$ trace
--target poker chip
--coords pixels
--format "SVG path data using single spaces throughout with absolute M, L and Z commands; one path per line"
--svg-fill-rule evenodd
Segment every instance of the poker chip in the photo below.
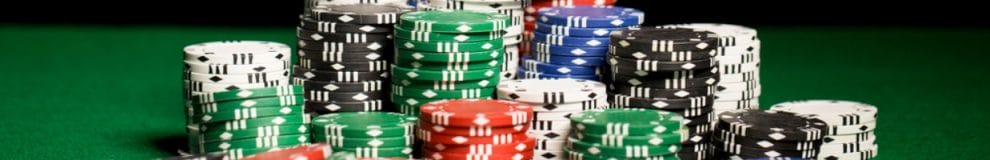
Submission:
M 491 32 L 505 29 L 511 23 L 510 16 L 496 13 L 461 11 L 442 10 L 438 11 L 424 11 L 407 13 L 400 16 L 397 27 L 407 28 L 416 31 L 432 32 L 451 33 L 486 32 Z
M 461 100 L 437 101 L 425 104 L 421 107 L 422 119 L 435 125 L 464 127 L 481 126 L 491 126 L 495 127 L 504 126 L 511 126 L 528 123 L 530 118 L 533 117 L 531 105 L 506 101 L 465 99 Z
M 503 81 L 497 86 L 499 96 L 516 101 L 531 103 L 555 104 L 579 102 L 597 99 L 605 95 L 606 86 L 599 82 L 585 80 L 563 79 L 557 80 L 525 80 Z
M 243 160 L 290 160 L 288 159 L 297 160 L 320 160 L 325 159 L 333 154 L 333 150 L 328 145 L 322 144 L 311 144 L 309 145 L 305 145 L 273 151 L 257 154 L 243 158 Z
M 596 75 L 584 75 L 562 74 L 555 74 L 530 71 L 525 68 L 519 68 L 518 73 L 519 79 L 539 79 L 543 80 L 568 79 L 591 80 L 598 80 L 599 77 Z
M 845 159 L 852 158 L 870 159 L 876 157 L 876 150 L 877 146 L 875 142 L 876 138 L 874 132 L 876 125 L 878 110 L 876 106 L 864 103 L 844 100 L 799 100 L 779 103 L 772 106 L 771 110 L 775 111 L 788 112 L 821 120 L 828 124 L 827 131 L 820 149 L 819 158 Z
M 458 145 L 450 145 L 440 144 L 426 145 L 423 147 L 427 150 L 430 150 L 436 152 L 460 154 L 483 154 L 506 153 L 511 153 L 520 152 L 533 151 L 534 145 L 533 145 L 536 141 L 536 139 L 531 137 L 524 140 L 515 143 L 495 145 L 493 144 L 480 144 Z
M 643 22 L 644 14 L 643 12 L 635 9 L 609 6 L 560 6 L 541 9 L 537 11 L 539 14 L 538 21 L 542 23 L 555 24 L 584 28 L 613 27 L 621 27 L 638 25 Z
M 357 24 L 395 24 L 398 20 L 398 16 L 403 13 L 409 11 L 409 9 L 393 5 L 380 5 L 358 4 L 345 4 L 337 5 L 329 4 L 327 5 L 321 5 L 311 8 L 313 18 L 322 21 Z
M 418 118 L 397 113 L 377 112 L 342 112 L 338 113 L 330 113 L 313 118 L 313 135 L 314 141 L 328 144 L 335 150 L 339 150 L 355 152 L 360 157 L 410 157 L 415 140 L 413 132 Z

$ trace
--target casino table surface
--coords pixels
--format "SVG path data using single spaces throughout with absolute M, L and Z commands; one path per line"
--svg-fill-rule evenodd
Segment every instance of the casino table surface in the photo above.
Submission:
M 29 24 L 0 24 L 0 85 L 0 152 L 0 159 L 148 159 L 175 155 L 178 147 L 185 145 L 181 96 L 182 48 L 187 44 L 218 40 L 266 40 L 294 44 L 294 28 L 290 26 L 267 28 L 198 26 L 124 26 Z M 762 41 L 761 109 L 782 101 L 805 99 L 841 99 L 861 101 L 877 105 L 880 109 L 878 135 L 882 159 L 982 159 L 990 140 L 990 117 L 982 114 L 990 110 L 988 94 L 990 83 L 982 82 L 990 79 L 990 52 L 983 49 L 990 40 L 990 29 L 982 28 L 797 26 L 778 27 L 757 27 Z

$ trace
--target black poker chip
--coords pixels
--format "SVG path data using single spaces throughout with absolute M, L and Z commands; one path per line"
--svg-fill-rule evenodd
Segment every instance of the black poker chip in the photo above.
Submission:
M 323 33 L 391 33 L 394 28 L 390 25 L 382 25 L 360 24 L 343 23 L 323 21 L 319 21 L 309 17 L 304 16 L 300 16 L 300 27 L 305 29 Z
M 680 29 L 657 27 L 645 27 L 643 28 L 633 28 L 612 32 L 610 36 L 611 37 L 610 46 L 615 46 L 619 48 L 623 48 L 647 51 L 652 52 L 665 52 L 684 51 L 705 50 L 715 48 L 719 45 L 718 37 L 714 32 L 689 29 Z
M 729 131 L 740 136 L 781 141 L 809 141 L 822 139 L 829 130 L 828 126 L 824 121 L 813 118 L 801 116 L 788 112 L 769 111 L 747 110 L 735 110 L 723 112 L 718 115 L 719 120 L 716 124 L 716 128 Z
M 362 4 L 347 4 L 345 5 L 323 5 L 317 6 L 312 9 L 312 15 L 316 20 L 333 22 L 357 24 L 393 24 L 397 22 L 402 13 L 410 11 L 412 9 L 395 5 Z
M 685 61 L 675 61 L 673 62 L 669 61 L 647 60 L 641 60 L 625 58 L 616 57 L 612 57 L 608 59 L 608 63 L 614 67 L 620 70 L 635 70 L 659 72 L 660 71 L 676 71 L 693 70 L 709 68 L 713 67 L 718 66 L 718 61 L 713 58 Z
M 684 136 L 688 136 L 683 138 L 682 139 L 681 144 L 708 144 L 711 140 L 711 136 L 710 129 L 707 129 L 707 130 L 703 127 L 710 127 L 710 125 L 700 125 L 693 127 L 689 127 L 689 133 L 686 135 L 681 135 Z
M 695 77 L 699 77 L 708 76 L 712 75 L 719 74 L 719 68 L 715 67 L 693 70 L 671 71 L 660 72 L 650 71 L 638 70 L 634 68 L 622 67 L 609 67 L 611 72 L 608 73 L 632 77 L 656 78 L 657 79 L 677 78 L 688 77 L 686 78 Z
M 748 147 L 749 146 L 734 145 L 724 146 L 720 144 L 713 144 L 712 147 L 716 150 L 727 153 L 733 154 L 737 156 L 744 158 L 753 158 L 776 157 L 792 157 L 809 158 L 813 158 L 817 157 L 818 150 L 783 150 L 767 149 Z
M 659 79 L 650 78 L 634 77 L 613 74 L 611 77 L 611 82 L 615 84 L 648 87 L 660 89 L 676 89 L 685 88 L 704 87 L 716 85 L 720 80 L 720 75 L 715 75 L 698 77 L 688 78 L 681 78 Z
M 712 112 L 708 112 L 698 116 L 687 118 L 684 119 L 684 125 L 689 126 L 693 126 L 703 124 L 710 124 L 715 120 L 715 116 L 716 114 Z
M 302 39 L 298 39 L 298 47 L 301 49 L 312 50 L 324 52 L 356 52 L 379 51 L 392 50 L 393 46 L 391 42 L 379 42 L 357 43 L 334 42 L 330 41 L 317 41 Z
M 374 72 L 387 71 L 389 68 L 389 64 L 386 60 L 364 61 L 338 62 L 329 62 L 317 60 L 313 60 L 308 58 L 299 58 L 299 62 L 300 66 L 306 68 L 314 70 L 327 71 L 349 71 L 370 72 Z
M 617 57 L 644 60 L 672 61 L 677 61 L 698 60 L 711 58 L 715 56 L 720 53 L 724 54 L 724 50 L 718 50 L 718 48 L 699 50 L 676 51 L 668 52 L 651 52 L 643 50 L 633 49 L 614 46 L 609 46 L 609 55 Z
M 371 100 L 386 99 L 388 92 L 384 91 L 357 92 L 337 92 L 314 90 L 307 90 L 303 93 L 307 101 L 330 102 L 359 102 Z
M 381 71 L 364 72 L 358 71 L 322 71 L 312 70 L 304 68 L 299 67 L 295 67 L 294 71 L 294 76 L 308 80 L 319 81 L 349 82 L 359 82 L 364 81 L 383 80 L 389 77 L 389 73 Z
M 675 89 L 662 89 L 640 86 L 632 86 L 627 84 L 613 83 L 611 91 L 615 93 L 627 95 L 635 97 L 663 98 L 682 98 L 702 96 L 710 96 L 715 94 L 716 88 L 715 86 L 710 86 L 698 87 Z
M 306 79 L 301 79 L 303 86 L 307 90 L 331 91 L 332 92 L 360 92 L 379 91 L 386 90 L 382 83 L 386 81 L 378 80 L 351 82 L 327 81 L 304 80 Z
M 353 52 L 327 52 L 321 51 L 301 49 L 297 51 L 297 55 L 301 58 L 304 58 L 312 60 L 317 60 L 325 62 L 346 62 L 363 61 L 386 60 L 390 60 L 393 55 L 392 51 L 375 51 Z
M 664 109 L 674 109 L 695 108 L 710 107 L 713 105 L 714 99 L 709 96 L 703 96 L 673 99 L 669 98 L 642 98 L 629 96 L 627 95 L 610 93 L 609 97 L 609 101 L 615 106 L 635 106 L 639 108 Z
M 305 109 L 307 113 L 313 113 L 324 114 L 342 112 L 365 112 L 382 111 L 384 106 L 386 106 L 387 101 L 376 99 L 378 100 L 359 101 L 337 102 L 330 102 L 308 101 L 304 102 Z
M 824 144 L 822 140 L 808 141 L 778 141 L 762 139 L 758 139 L 747 137 L 740 136 L 724 130 L 715 130 L 713 136 L 713 144 L 717 145 L 730 146 L 738 145 L 751 147 L 756 148 L 770 149 L 781 150 L 818 150 L 820 145 Z
M 368 43 L 373 42 L 386 43 L 392 41 L 392 35 L 385 33 L 323 33 L 305 29 L 301 28 L 297 28 L 297 38 L 302 39 L 314 41 L 338 42 L 351 43 Z

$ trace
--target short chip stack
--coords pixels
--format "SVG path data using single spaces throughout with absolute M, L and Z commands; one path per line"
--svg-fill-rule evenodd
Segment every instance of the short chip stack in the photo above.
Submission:
M 665 111 L 629 108 L 617 109 L 595 110 L 572 114 L 570 118 L 573 133 L 568 137 L 568 144 L 564 149 L 570 160 L 595 160 L 618 159 L 677 159 L 677 154 L 681 149 L 680 142 L 684 140 L 683 131 L 683 117 L 677 114 Z
M 788 112 L 774 111 L 763 111 L 742 109 L 723 112 L 719 114 L 719 119 L 715 126 L 715 135 L 712 141 L 715 159 L 815 159 L 824 139 L 824 135 L 830 131 L 826 123 L 821 120 Z
M 532 159 L 535 138 L 527 135 L 527 128 L 533 113 L 533 108 L 527 104 L 509 101 L 495 100 L 460 99 L 462 100 L 437 101 L 425 104 L 421 108 L 420 122 L 417 137 L 424 142 L 423 147 L 423 158 L 438 160 L 509 160 Z
M 715 86 L 719 79 L 717 64 L 713 56 L 713 48 L 718 45 L 717 37 L 711 32 L 688 29 L 667 29 L 660 27 L 649 27 L 647 28 L 635 28 L 613 32 L 611 38 L 608 75 L 605 81 L 609 82 L 611 92 L 610 101 L 617 107 L 665 110 L 681 114 L 685 119 L 688 141 L 682 142 L 681 159 L 702 159 L 709 157 L 708 144 L 712 121 L 714 117 L 712 105 Z
M 312 122 L 314 130 L 312 133 L 315 142 L 325 143 L 329 144 L 334 151 L 341 151 L 352 152 L 359 158 L 368 158 L 372 159 L 383 158 L 412 158 L 413 150 L 415 139 L 413 132 L 418 118 L 397 113 L 381 112 L 350 112 L 348 113 L 332 113 L 315 117 Z
M 877 117 L 878 109 L 872 105 L 858 102 L 839 100 L 805 100 L 799 101 L 786 102 L 773 105 L 770 110 L 790 112 L 819 119 L 828 124 L 828 131 L 823 139 L 818 155 L 818 159 L 827 160 L 862 159 L 874 159 L 878 153 L 878 146 L 874 132 L 877 126 Z
M 390 110 L 382 107 L 388 106 L 388 90 L 382 87 L 387 86 L 388 80 L 389 57 L 393 56 L 392 43 L 392 25 L 397 21 L 397 16 L 411 9 L 400 6 L 368 4 L 327 5 L 314 6 L 311 16 L 301 16 L 301 24 L 297 29 L 299 64 L 294 70 L 295 82 L 304 86 L 305 92 L 307 113 L 325 114 L 339 112 L 354 112 Z
M 459 10 L 483 12 L 492 12 L 506 15 L 510 17 L 511 22 L 507 28 L 505 28 L 501 34 L 503 37 L 503 44 L 505 49 L 503 58 L 503 62 L 501 66 L 501 75 L 502 79 L 515 79 L 519 63 L 519 45 L 522 41 L 523 26 L 524 4 L 525 0 L 435 0 L 424 0 L 424 3 L 419 3 L 418 6 L 421 10 Z
M 524 67 L 519 70 L 521 78 L 530 79 L 548 79 L 565 78 L 595 80 L 599 80 L 600 67 L 606 64 L 606 56 L 610 40 L 608 36 L 609 32 L 623 28 L 637 26 L 643 22 L 643 12 L 635 9 L 609 6 L 569 6 L 567 7 L 554 7 L 544 8 L 538 11 L 539 15 L 531 43 L 534 48 L 530 57 L 524 58 Z
M 606 89 L 605 84 L 596 81 L 571 79 L 541 80 L 533 79 L 524 80 L 503 80 L 497 87 L 497 99 L 516 101 L 533 105 L 534 114 L 533 121 L 530 125 L 529 134 L 536 136 L 536 146 L 533 154 L 534 159 L 562 159 L 566 158 L 563 148 L 565 144 L 571 128 L 570 115 L 576 113 L 587 110 L 601 109 L 608 107 Z
M 290 49 L 286 44 L 258 41 L 225 41 L 223 42 L 209 42 L 191 45 L 184 48 L 185 58 L 186 110 L 190 152 L 196 154 L 219 152 L 225 153 L 227 159 L 236 159 L 254 154 L 308 143 L 308 127 L 309 117 L 303 114 L 301 87 L 287 85 L 289 78 L 288 68 L 290 53 Z
M 420 105 L 437 100 L 471 98 L 490 99 L 494 91 L 494 86 L 498 84 L 500 69 L 504 52 L 502 31 L 510 22 L 509 16 L 497 13 L 443 10 L 445 11 L 424 11 L 412 12 L 402 15 L 395 29 L 396 36 L 395 40 L 396 48 L 395 63 L 392 67 L 392 100 L 399 108 L 400 112 L 410 115 L 418 115 Z
M 760 41 L 757 36 L 757 30 L 743 26 L 728 24 L 696 23 L 684 24 L 668 25 L 665 27 L 680 28 L 687 28 L 710 31 L 718 35 L 720 43 L 715 49 L 716 53 L 716 58 L 719 62 L 720 81 L 716 89 L 715 99 L 713 107 L 716 113 L 732 110 L 741 109 L 759 109 L 759 97 L 761 93 L 759 78 L 760 48 Z
M 528 0 L 525 9 L 524 24 L 523 41 L 520 45 L 520 54 L 527 55 L 531 55 L 531 41 L 533 38 L 533 31 L 536 30 L 537 18 L 538 14 L 538 10 L 549 7 L 568 6 L 611 6 L 615 4 L 618 0 Z

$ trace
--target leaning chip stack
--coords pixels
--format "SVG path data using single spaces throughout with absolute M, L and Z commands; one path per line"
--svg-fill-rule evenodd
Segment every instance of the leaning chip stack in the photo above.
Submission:
M 392 108 L 383 108 L 389 105 L 387 85 L 389 81 L 388 77 L 389 59 L 393 56 L 392 41 L 393 24 L 397 21 L 398 16 L 412 9 L 397 5 L 361 4 L 323 4 L 313 7 L 311 16 L 301 16 L 301 23 L 297 29 L 299 65 L 294 68 L 294 82 L 304 86 L 306 99 L 305 106 L 308 113 L 323 114 L 341 112 L 355 112 L 393 110 Z
M 606 94 L 607 87 L 602 83 L 596 81 L 572 79 L 540 80 L 536 79 L 528 79 L 524 80 L 512 80 L 502 81 L 497 87 L 497 95 L 498 99 L 515 101 L 532 105 L 535 113 L 530 128 L 529 133 L 536 136 L 536 146 L 533 154 L 534 159 L 562 159 L 566 158 L 563 148 L 570 131 L 571 125 L 569 117 L 572 114 L 587 110 L 601 109 L 608 106 Z
M 715 86 L 719 80 L 717 64 L 714 58 L 713 49 L 719 44 L 717 37 L 711 32 L 688 29 L 669 29 L 658 27 L 646 27 L 642 28 L 632 28 L 611 33 L 609 64 L 605 80 L 610 86 L 610 100 L 615 107 L 653 109 L 674 112 L 684 116 L 688 140 L 681 143 L 684 149 L 679 153 L 682 159 L 703 159 L 711 156 L 707 150 L 709 138 L 712 129 L 711 124 L 714 119 L 712 104 Z
M 520 45 L 520 57 L 526 55 L 530 55 L 532 50 L 531 41 L 533 38 L 533 32 L 536 28 L 538 12 L 541 9 L 549 7 L 570 6 L 613 6 L 618 0 L 528 0 L 526 5 L 525 11 L 524 22 L 523 41 Z
M 730 24 L 693 23 L 691 24 L 683 24 L 667 25 L 664 27 L 677 28 L 687 28 L 710 31 L 718 35 L 720 43 L 715 49 L 716 58 L 719 64 L 720 81 L 716 88 L 715 99 L 713 107 L 716 113 L 730 110 L 743 109 L 759 109 L 759 97 L 761 93 L 759 78 L 760 48 L 760 40 L 758 39 L 756 30 L 748 27 Z
M 504 53 L 502 32 L 510 22 L 509 16 L 497 13 L 446 10 L 420 11 L 403 14 L 395 28 L 395 54 L 391 72 L 392 76 L 391 91 L 392 100 L 398 107 L 400 112 L 412 116 L 419 115 L 419 105 L 438 100 L 471 98 L 484 99 L 490 99 L 500 78 L 500 67 L 503 62 Z
M 416 134 L 419 139 L 425 142 L 423 146 L 423 158 L 437 160 L 481 160 L 485 159 L 496 160 L 525 160 L 532 159 L 534 153 L 533 149 L 536 139 L 526 133 L 533 116 L 533 109 L 529 104 L 499 100 L 460 99 L 461 100 L 447 100 L 428 103 L 420 107 L 421 111 L 419 127 Z
M 254 154 L 308 143 L 308 127 L 309 117 L 303 113 L 302 99 L 302 87 L 288 85 L 290 48 L 286 44 L 258 41 L 225 41 L 223 42 L 209 42 L 191 45 L 184 48 L 185 56 L 185 71 L 186 93 L 185 102 L 190 153 L 199 154 L 219 152 L 225 154 L 224 159 L 237 159 Z
M 719 159 L 815 159 L 823 143 L 825 134 L 829 133 L 830 129 L 824 121 L 805 115 L 799 115 L 789 112 L 740 109 L 720 113 L 718 121 L 715 125 L 715 134 L 712 141 L 714 158 Z
M 566 6 L 544 8 L 538 11 L 539 15 L 531 43 L 533 48 L 531 56 L 523 59 L 524 65 L 519 71 L 521 79 L 553 79 L 564 78 L 594 80 L 599 80 L 600 68 L 606 64 L 606 54 L 610 43 L 609 32 L 624 28 L 637 26 L 643 22 L 643 12 L 630 8 L 607 6 Z
M 567 159 L 575 160 L 637 159 L 656 159 L 660 160 L 677 159 L 677 154 L 681 149 L 680 142 L 685 140 L 684 132 L 683 117 L 675 113 L 664 111 L 633 108 L 626 108 L 622 109 L 615 109 L 595 110 L 572 114 L 569 119 L 572 127 L 571 135 L 567 137 L 567 145 L 563 149 L 567 154 Z
M 864 159 L 874 159 L 878 152 L 878 146 L 874 132 L 877 126 L 877 117 L 878 109 L 872 105 L 858 102 L 839 100 L 804 100 L 798 101 L 785 102 L 773 105 L 770 110 L 786 112 L 790 112 L 819 119 L 828 124 L 828 132 L 826 132 L 818 154 L 818 159 L 825 160 Z
M 412 117 L 397 113 L 383 112 L 345 112 L 341 113 L 332 113 L 319 116 L 313 119 L 312 128 L 316 130 L 311 132 L 315 142 L 325 143 L 331 146 L 334 151 L 341 151 L 352 152 L 359 158 L 367 158 L 371 159 L 386 158 L 412 158 L 415 139 L 413 132 L 418 121 L 417 117 Z
M 503 39 L 503 44 L 505 49 L 501 67 L 501 73 L 502 79 L 513 79 L 517 76 L 515 70 L 518 69 L 519 59 L 519 46 L 522 42 L 524 7 L 525 0 L 436 0 L 423 0 L 423 3 L 419 3 L 417 7 L 421 10 L 458 10 L 482 12 L 489 12 L 503 14 L 510 17 L 511 23 L 500 33 L 492 36 L 502 35 Z

